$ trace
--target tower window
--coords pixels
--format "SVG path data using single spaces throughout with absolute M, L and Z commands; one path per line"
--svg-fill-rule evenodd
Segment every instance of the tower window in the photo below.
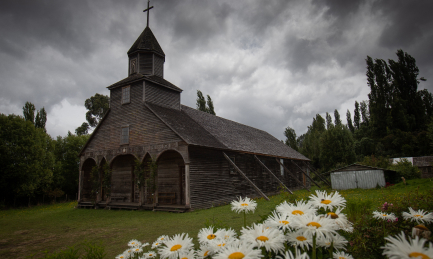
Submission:
M 137 58 L 134 58 L 130 60 L 130 74 L 133 74 L 137 72 Z
M 122 104 L 130 103 L 130 86 L 127 86 L 122 88 Z
M 129 126 L 125 126 L 127 127 L 122 127 L 121 132 L 121 143 L 119 144 L 129 144 Z

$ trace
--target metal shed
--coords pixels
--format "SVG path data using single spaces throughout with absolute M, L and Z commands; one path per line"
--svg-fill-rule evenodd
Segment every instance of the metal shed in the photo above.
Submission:
M 339 190 L 353 189 L 357 188 L 368 189 L 374 188 L 378 185 L 382 187 L 386 185 L 385 174 L 396 172 L 381 168 L 366 166 L 358 164 L 353 164 L 346 167 L 340 168 L 330 172 L 332 188 Z

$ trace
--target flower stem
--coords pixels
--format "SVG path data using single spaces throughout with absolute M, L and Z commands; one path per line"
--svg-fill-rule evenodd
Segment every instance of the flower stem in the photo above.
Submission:
M 244 228 L 246 228 L 246 213 L 244 210 Z
M 314 234 L 313 237 L 313 244 L 312 255 L 312 259 L 316 259 L 316 234 Z

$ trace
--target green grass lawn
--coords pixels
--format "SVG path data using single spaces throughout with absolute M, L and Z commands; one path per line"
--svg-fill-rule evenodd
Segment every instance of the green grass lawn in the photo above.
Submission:
M 231 211 L 230 204 L 205 210 L 199 210 L 182 214 L 163 212 L 112 210 L 74 209 L 76 202 L 58 204 L 19 209 L 13 209 L 0 211 L 0 257 L 5 258 L 29 258 L 32 254 L 36 258 L 42 257 L 45 250 L 54 251 L 59 251 L 71 246 L 80 247 L 84 242 L 99 243 L 106 248 L 107 258 L 113 258 L 127 248 L 126 243 L 134 237 L 140 241 L 152 243 L 156 238 L 163 234 L 171 235 L 184 232 L 195 238 L 199 230 L 209 224 L 214 224 L 221 227 L 233 227 L 238 233 L 243 223 L 243 217 Z M 377 208 L 385 201 L 392 199 L 396 200 L 404 194 L 417 191 L 422 193 L 431 190 L 433 186 L 432 179 L 418 179 L 409 182 L 406 186 L 402 183 L 387 188 L 366 190 L 359 189 L 340 191 L 349 203 L 367 200 L 371 210 Z M 247 224 L 260 220 L 262 215 L 266 215 L 272 211 L 274 207 L 285 199 L 300 199 L 307 198 L 310 194 L 307 190 L 295 191 L 295 196 L 283 194 L 272 197 L 270 202 L 262 199 L 257 200 L 258 204 L 256 212 L 247 216 Z

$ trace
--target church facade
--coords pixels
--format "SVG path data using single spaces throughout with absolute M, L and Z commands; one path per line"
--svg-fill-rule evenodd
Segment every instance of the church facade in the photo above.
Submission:
M 300 188 L 309 188 L 312 181 L 309 175 L 309 159 L 292 149 L 264 131 L 194 109 L 181 104 L 182 89 L 164 79 L 165 54 L 148 25 L 127 53 L 129 61 L 128 77 L 108 87 L 110 91 L 110 108 L 92 134 L 80 153 L 79 190 L 78 207 L 94 207 L 173 210 L 185 211 L 210 207 L 230 202 L 238 196 L 263 197 L 277 193 L 282 188 L 288 191 Z M 157 173 L 153 180 L 156 186 L 152 192 L 147 180 L 145 184 L 138 182 L 134 170 L 137 161 L 146 164 L 152 160 L 157 164 Z M 109 191 L 103 183 L 104 171 L 99 169 L 99 175 L 95 177 L 94 168 L 105 168 L 110 168 Z M 151 177 L 148 171 L 145 177 Z M 95 179 L 100 182 L 95 186 Z

